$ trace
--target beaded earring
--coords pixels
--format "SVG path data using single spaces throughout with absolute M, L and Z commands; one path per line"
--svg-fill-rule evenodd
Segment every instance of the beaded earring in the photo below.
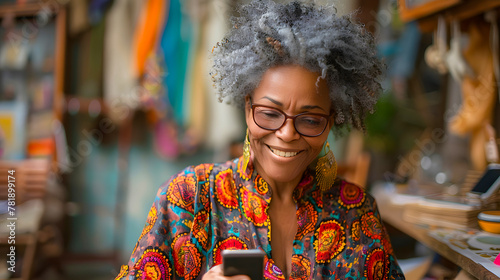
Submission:
M 335 157 L 333 153 L 330 149 L 329 143 L 327 141 L 325 147 L 326 145 L 327 150 L 326 154 L 318 159 L 316 167 L 316 175 L 318 184 L 322 192 L 328 191 L 335 181 L 337 174 L 337 163 Z

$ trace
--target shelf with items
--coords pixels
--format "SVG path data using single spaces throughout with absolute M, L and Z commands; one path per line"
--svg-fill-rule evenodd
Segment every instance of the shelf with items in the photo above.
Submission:
M 66 26 L 66 14 L 64 6 L 55 1 L 50 2 L 0 5 L 0 18 L 4 26 L 0 32 L 1 39 L 0 48 L 0 127 L 3 132 L 3 149 L 5 153 L 0 158 L 10 160 L 20 160 L 31 157 L 44 155 L 57 160 L 55 152 L 54 144 L 46 146 L 46 152 L 42 154 L 38 153 L 32 154 L 27 149 L 30 143 L 34 142 L 37 147 L 53 140 L 51 119 L 61 121 L 63 113 L 63 92 Z
M 431 32 L 437 29 L 439 15 L 443 15 L 447 22 L 458 21 L 462 21 L 473 17 L 491 10 L 500 9 L 500 1 L 496 0 L 426 0 L 399 0 L 400 13 L 402 20 L 407 22 L 417 20 L 421 31 L 426 32 Z
M 402 20 L 406 21 L 410 21 L 419 19 L 441 11 L 459 4 L 463 1 L 461 0 L 399 0 L 400 13 Z
M 35 249 L 37 245 L 41 219 L 48 195 L 47 190 L 56 184 L 51 173 L 58 172 L 57 134 L 53 126 L 62 122 L 64 99 L 63 89 L 64 81 L 66 31 L 66 7 L 58 0 L 52 1 L 31 1 L 24 4 L 0 4 L 0 19 L 3 23 L 0 35 L 0 136 L 3 152 L 0 156 L 0 194 L 0 200 L 6 203 L 9 185 L 7 181 L 7 170 L 15 170 L 15 200 L 16 214 L 24 218 L 19 220 L 18 227 L 23 223 L 28 223 L 29 230 L 16 232 L 16 265 L 22 268 L 11 276 L 15 279 L 29 279 L 35 258 L 41 256 Z M 7 240 L 10 234 L 0 230 L 0 247 L 10 246 Z M 32 207 L 34 203 L 38 207 Z
M 443 80 L 442 88 L 451 87 L 458 87 L 455 91 L 447 90 L 445 97 L 452 102 L 442 105 L 448 108 L 443 111 L 446 122 L 446 130 L 451 134 L 461 137 L 467 136 L 470 142 L 468 158 L 474 170 L 484 170 L 488 163 L 498 162 L 498 148 L 494 139 L 500 127 L 497 116 L 498 94 L 496 85 L 500 79 L 500 62 L 498 58 L 498 37 L 500 1 L 496 0 L 461 0 L 457 1 L 417 0 L 399 0 L 401 18 L 406 21 L 415 21 L 418 25 L 421 33 L 431 33 L 433 38 L 427 37 L 429 43 L 432 39 L 431 45 L 426 45 L 423 57 L 428 67 L 437 70 L 436 76 Z M 457 92 L 461 95 L 460 99 L 454 97 Z M 414 3 L 408 7 L 408 3 Z
M 47 3 L 37 2 L 18 4 L 13 3 L 9 4 L 0 4 L 0 17 L 13 16 L 20 17 L 27 16 L 31 16 L 35 15 L 44 11 L 49 11 L 54 12 L 54 8 L 57 6 L 49 5 L 49 1 L 45 2 Z M 57 1 L 52 1 L 55 2 Z
M 376 198 L 378 203 L 380 212 L 384 222 L 393 226 L 397 229 L 407 234 L 433 251 L 444 257 L 478 279 L 500 279 L 498 271 L 492 270 L 492 266 L 485 267 L 486 263 L 484 259 L 482 264 L 477 261 L 477 257 L 473 258 L 475 254 L 465 250 L 457 251 L 457 247 L 463 241 L 457 238 L 452 242 L 447 242 L 436 238 L 429 233 L 436 232 L 440 229 L 420 225 L 416 225 L 406 221 L 402 218 L 406 206 L 402 205 L 395 205 L 387 202 L 387 197 L 377 196 Z M 456 230 L 451 232 L 462 233 L 463 237 L 465 233 L 470 234 L 478 231 L 474 229 L 460 231 Z M 454 279 L 460 279 L 458 277 Z

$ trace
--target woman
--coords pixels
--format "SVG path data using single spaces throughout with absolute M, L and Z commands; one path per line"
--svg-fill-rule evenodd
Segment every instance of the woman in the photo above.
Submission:
M 249 279 L 245 276 L 224 277 L 221 268 L 221 251 L 225 249 L 262 249 L 266 254 L 264 275 L 266 279 L 405 279 L 396 261 L 373 198 L 357 186 L 335 177 L 336 163 L 326 141 L 329 130 L 334 126 L 336 131 L 347 124 L 364 131 L 363 120 L 366 112 L 371 112 L 381 89 L 378 80 L 382 66 L 375 56 L 374 44 L 371 36 L 347 17 L 336 17 L 335 9 L 297 3 L 279 4 L 271 2 L 255 1 L 240 10 L 241 17 L 234 20 L 234 27 L 222 42 L 214 50 L 214 71 L 211 75 L 222 97 L 244 108 L 248 128 L 243 157 L 221 164 L 205 164 L 189 167 L 173 177 L 161 187 L 148 217 L 146 225 L 133 252 L 128 266 L 123 266 L 117 279 Z

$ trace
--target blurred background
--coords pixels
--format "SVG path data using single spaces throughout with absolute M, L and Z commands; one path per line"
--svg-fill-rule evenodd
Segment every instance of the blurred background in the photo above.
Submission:
M 187 165 L 225 161 L 240 155 L 246 127 L 242 111 L 218 101 L 210 77 L 210 52 L 229 28 L 229 17 L 236 15 L 235 8 L 246 1 L 237 0 L 0 0 L 0 174 L 1 180 L 0 279 L 112 279 L 127 261 L 141 232 L 159 186 Z M 376 112 L 367 119 L 368 132 L 348 131 L 341 137 L 329 136 L 342 175 L 372 191 L 377 185 L 410 186 L 410 192 L 419 192 L 421 186 L 447 190 L 464 182 L 468 174 L 484 170 L 487 163 L 499 161 L 495 130 L 498 118 L 493 66 L 492 51 L 469 57 L 469 65 L 464 64 L 463 50 L 472 39 L 472 25 L 486 26 L 482 45 L 489 46 L 490 26 L 498 21 L 485 18 L 484 13 L 497 9 L 500 3 L 493 1 L 474 11 L 463 6 L 460 14 L 451 8 L 471 1 L 324 0 L 316 3 L 336 5 L 339 14 L 351 13 L 354 20 L 363 24 L 376 38 L 379 55 L 387 65 L 383 93 Z M 414 240 L 388 225 L 397 256 L 402 260 L 430 254 Z M 464 76 L 474 69 L 484 69 L 486 64 L 491 71 L 483 73 L 482 90 L 485 94 L 468 102 L 469 112 L 462 105 L 466 92 L 462 91 Z M 16 218 L 16 273 L 8 270 L 9 239 L 8 216 Z M 15 215 L 9 214 L 8 172 L 15 170 Z M 470 111 L 481 127 L 479 132 L 465 121 L 457 124 L 457 118 L 468 120 Z

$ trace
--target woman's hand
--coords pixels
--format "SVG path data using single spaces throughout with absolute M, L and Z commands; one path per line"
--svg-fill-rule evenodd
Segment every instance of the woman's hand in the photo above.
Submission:
M 209 280 L 213 279 L 224 280 L 251 280 L 249 276 L 245 275 L 228 276 L 224 276 L 223 274 L 222 265 L 218 265 L 213 267 L 202 277 L 202 280 Z

